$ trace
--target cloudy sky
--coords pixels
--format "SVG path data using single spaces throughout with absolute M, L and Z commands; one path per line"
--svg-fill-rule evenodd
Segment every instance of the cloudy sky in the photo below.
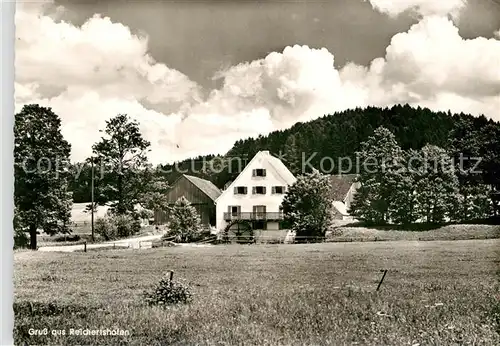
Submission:
M 175 1 L 75 0 L 42 1 L 18 3 L 16 15 L 16 107 L 35 102 L 51 107 L 63 120 L 63 133 L 72 145 L 72 160 L 82 160 L 90 154 L 92 144 L 99 139 L 106 120 L 119 113 L 126 113 L 140 122 L 142 133 L 152 144 L 151 161 L 162 163 L 202 154 L 226 152 L 237 139 L 263 134 L 329 113 L 366 105 L 387 106 L 399 103 L 424 106 L 432 109 L 485 115 L 500 121 L 500 0 L 266 0 L 179 0 Z

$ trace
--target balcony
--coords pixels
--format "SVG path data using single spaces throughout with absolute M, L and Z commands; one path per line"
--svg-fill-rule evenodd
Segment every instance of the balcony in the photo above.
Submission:
M 244 212 L 236 213 L 224 212 L 224 221 L 237 220 L 259 220 L 276 221 L 283 220 L 283 212 Z

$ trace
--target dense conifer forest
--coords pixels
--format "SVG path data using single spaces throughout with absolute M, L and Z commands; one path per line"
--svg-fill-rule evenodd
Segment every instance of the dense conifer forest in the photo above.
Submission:
M 275 131 L 266 136 L 238 140 L 224 156 L 207 155 L 189 159 L 170 165 L 161 165 L 156 172 L 171 184 L 181 173 L 192 174 L 212 181 L 221 188 L 237 176 L 242 163 L 248 162 L 259 150 L 268 150 L 276 156 L 282 155 L 283 161 L 297 174 L 301 173 L 299 167 L 303 157 L 308 158 L 311 166 L 319 169 L 320 160 L 324 157 L 332 158 L 335 163 L 340 158 L 350 158 L 355 161 L 356 152 L 360 150 L 360 144 L 373 134 L 375 129 L 382 126 L 394 134 L 397 141 L 403 150 L 413 149 L 418 150 L 427 144 L 435 145 L 446 149 L 452 157 L 481 157 L 480 167 L 482 174 L 458 176 L 461 184 L 485 184 L 500 191 L 500 124 L 483 116 L 476 117 L 468 114 L 452 114 L 448 112 L 436 112 L 420 107 L 414 108 L 407 105 L 397 105 L 389 108 L 368 107 L 363 109 L 358 108 L 324 116 L 309 122 L 296 124 L 288 129 Z M 85 167 L 79 177 L 72 181 L 70 187 L 73 192 L 74 202 L 87 202 L 90 198 L 90 171 Z M 326 167 L 331 174 L 339 173 L 336 167 Z M 209 167 L 216 167 L 215 171 Z

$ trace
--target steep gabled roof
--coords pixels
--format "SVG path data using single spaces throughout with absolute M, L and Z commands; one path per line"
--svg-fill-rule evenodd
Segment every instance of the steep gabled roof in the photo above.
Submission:
M 265 151 L 260 151 L 257 153 L 255 155 L 240 173 L 231 183 L 221 194 L 219 198 L 228 191 L 231 190 L 241 175 L 242 175 L 251 167 L 253 162 L 259 158 L 262 158 L 266 160 L 280 177 L 284 180 L 288 182 L 292 183 L 296 180 L 295 176 L 291 173 L 281 160 L 271 155 L 266 149 Z
M 334 200 L 333 205 L 335 209 L 340 215 L 345 216 L 349 215 L 346 207 L 345 204 L 339 201 L 335 201 Z
M 271 165 L 279 176 L 286 181 L 295 182 L 296 178 L 290 171 L 282 161 L 278 158 L 269 153 L 269 151 L 265 151 L 264 153 L 268 155 L 269 159 L 269 161 Z
M 355 180 L 357 176 L 356 174 L 347 174 L 345 175 L 331 175 L 330 178 L 331 188 L 334 201 L 344 201 L 345 198 Z
M 221 193 L 222 193 L 220 189 L 211 182 L 207 180 L 193 176 L 192 176 L 184 174 L 182 175 L 203 192 L 211 199 L 214 201 L 219 197 Z

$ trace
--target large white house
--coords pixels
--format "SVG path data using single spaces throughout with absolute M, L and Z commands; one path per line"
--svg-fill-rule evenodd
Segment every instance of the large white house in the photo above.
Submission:
M 230 224 L 229 230 L 237 235 L 244 232 L 239 228 L 249 224 L 256 240 L 270 238 L 284 238 L 288 232 L 281 229 L 283 214 L 281 210 L 281 204 L 287 188 L 296 181 L 295 177 L 279 159 L 273 156 L 267 151 L 259 151 L 236 178 L 222 193 L 216 200 L 216 227 L 218 232 L 224 231 Z

